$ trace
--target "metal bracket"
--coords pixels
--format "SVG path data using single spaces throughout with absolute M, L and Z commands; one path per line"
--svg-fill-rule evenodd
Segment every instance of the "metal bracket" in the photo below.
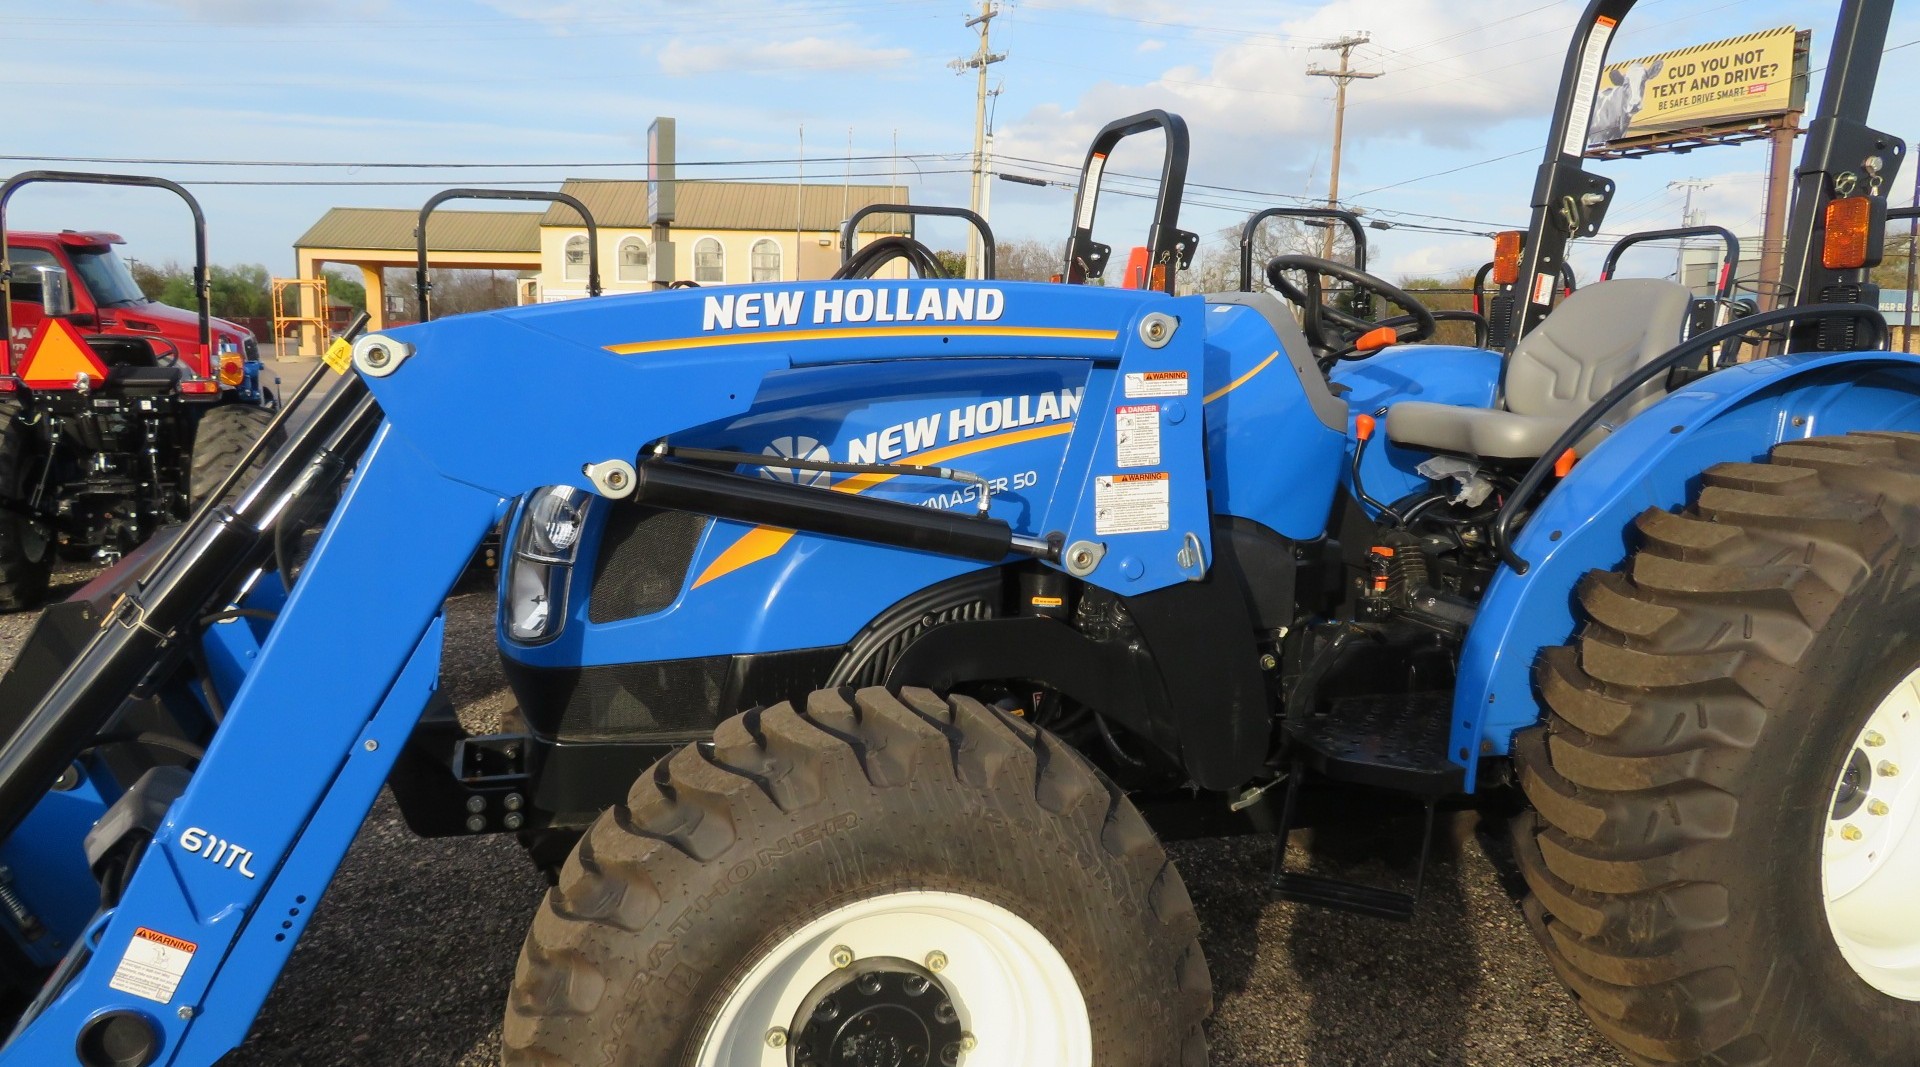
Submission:
M 352 360 L 356 369 L 368 377 L 382 378 L 392 374 L 414 351 L 413 346 L 378 333 L 364 336 L 355 341 L 352 348 Z
M 624 499 L 633 493 L 637 483 L 636 471 L 631 463 L 616 458 L 600 462 L 587 464 L 583 468 L 583 472 L 591 482 L 596 492 L 607 499 L 617 500 Z
M 1098 566 L 1105 554 L 1106 546 L 1102 543 L 1082 540 L 1069 545 L 1063 557 L 1065 568 L 1069 574 L 1078 577 L 1084 577 L 1092 573 Z
M 1176 562 L 1181 571 L 1185 574 L 1188 581 L 1197 582 L 1204 580 L 1209 570 L 1203 543 L 1196 533 L 1189 531 L 1184 534 L 1182 545 L 1176 556 Z
M 1154 312 L 1142 318 L 1137 329 L 1142 342 L 1152 349 L 1163 349 L 1172 339 L 1179 326 L 1178 320 L 1164 313 Z

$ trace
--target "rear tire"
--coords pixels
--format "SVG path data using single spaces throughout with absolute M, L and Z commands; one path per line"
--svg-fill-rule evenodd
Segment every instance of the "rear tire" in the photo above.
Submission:
M 967 1067 L 1046 1063 L 1050 1067 L 1201 1067 L 1207 1055 L 1201 1027 L 1212 997 L 1195 914 L 1179 875 L 1132 804 L 1082 758 L 1057 740 L 968 699 L 874 689 L 817 691 L 801 712 L 786 704 L 729 718 L 710 744 L 682 748 L 637 782 L 626 805 L 604 813 L 583 838 L 533 922 L 519 961 L 503 1031 L 507 1065 L 615 1062 L 637 1067 L 777 1062 L 821 1056 L 798 992 L 888 959 L 937 971 L 976 1047 L 958 1058 Z M 977 980 L 994 944 L 1007 944 L 1005 982 Z M 939 1064 L 941 1048 L 894 1047 L 904 1067 Z M 974 940 L 957 921 L 972 913 L 993 929 Z M 852 917 L 891 909 L 891 927 Z M 837 965 L 830 957 L 842 940 L 857 962 Z M 1065 975 L 1070 981 L 1017 981 L 1041 973 Z M 777 1025 L 782 1047 L 766 1041 Z
M 274 413 L 262 407 L 243 403 L 230 403 L 213 408 L 202 415 L 196 427 L 189 476 L 189 505 L 196 507 L 212 494 L 229 471 L 235 467 L 253 444 L 264 436 Z M 263 452 L 237 483 L 231 495 L 237 496 L 248 488 L 264 466 L 268 452 Z
M 1855 823 L 1912 813 L 1842 809 L 1841 773 L 1856 764 L 1869 716 L 1920 667 L 1920 435 L 1875 433 L 1794 441 L 1774 447 L 1767 463 L 1725 463 L 1705 471 L 1696 502 L 1679 513 L 1648 511 L 1635 522 L 1641 541 L 1622 571 L 1590 573 L 1577 594 L 1586 621 L 1573 645 L 1547 650 L 1537 676 L 1550 712 L 1545 725 L 1519 738 L 1522 785 L 1538 813 L 1517 827 L 1518 856 L 1533 893 L 1525 909 L 1552 963 L 1594 1024 L 1639 1063 L 1735 1066 L 1920 1063 L 1920 1000 L 1887 993 L 1896 984 L 1850 963 L 1829 912 L 1834 844 Z M 1904 780 L 1868 776 L 1875 794 L 1920 801 Z
M 35 450 L 35 436 L 22 420 L 23 406 L 15 399 L 0 400 L 0 611 L 26 610 L 38 607 L 46 595 L 55 551 L 46 525 L 26 513 L 26 482 Z

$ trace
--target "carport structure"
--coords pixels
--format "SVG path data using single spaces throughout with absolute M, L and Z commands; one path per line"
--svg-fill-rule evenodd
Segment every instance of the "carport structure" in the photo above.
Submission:
M 383 328 L 386 307 L 382 272 L 388 267 L 415 267 L 417 211 L 408 209 L 334 207 L 294 242 L 298 277 L 316 278 L 327 263 L 358 267 L 365 287 L 370 330 Z M 431 266 L 442 268 L 538 271 L 540 267 L 540 212 L 461 210 L 435 210 L 429 222 L 428 243 Z M 300 355 L 318 355 L 319 341 L 303 328 L 299 348 Z M 304 306 L 312 299 L 303 292 L 303 314 L 318 314 L 318 310 Z

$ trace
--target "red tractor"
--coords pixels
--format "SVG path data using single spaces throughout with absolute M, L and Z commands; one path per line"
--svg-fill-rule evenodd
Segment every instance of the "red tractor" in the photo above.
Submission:
M 0 186 L 0 277 L 8 292 L 0 307 L 8 343 L 0 356 L 0 611 L 35 607 L 45 591 L 55 556 L 111 562 L 166 523 L 177 522 L 264 429 L 274 398 L 260 386 L 258 349 L 250 331 L 209 315 L 204 217 L 186 190 L 158 178 L 26 172 Z M 197 314 L 147 299 L 114 249 L 121 237 L 101 232 L 9 233 L 5 225 L 6 203 L 19 188 L 39 181 L 164 187 L 186 199 L 195 222 Z

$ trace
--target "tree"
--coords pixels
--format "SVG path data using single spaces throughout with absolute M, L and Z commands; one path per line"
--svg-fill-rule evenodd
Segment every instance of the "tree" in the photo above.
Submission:
M 271 313 L 270 276 L 266 268 L 258 264 L 241 264 L 230 267 L 214 264 L 208 271 L 210 311 L 214 316 L 231 319 L 268 317 Z M 136 260 L 129 264 L 131 274 L 145 297 L 157 302 L 191 311 L 198 311 L 190 269 L 173 260 L 157 265 Z
M 325 272 L 328 289 L 329 302 L 337 306 L 346 307 L 356 314 L 366 310 L 366 294 L 364 284 L 342 270 L 327 268 Z
M 935 251 L 934 255 L 944 273 L 951 278 L 966 278 L 966 252 L 942 249 Z
M 1254 233 L 1252 264 L 1254 292 L 1268 289 L 1264 265 L 1276 256 L 1286 254 L 1321 255 L 1324 249 L 1325 231 L 1300 219 L 1283 216 L 1265 220 Z M 1240 288 L 1240 241 L 1244 225 L 1235 225 L 1219 229 L 1203 247 L 1194 267 L 1183 275 L 1180 285 L 1181 292 L 1198 293 L 1233 291 Z M 1344 224 L 1332 223 L 1336 227 L 1333 259 L 1342 262 L 1352 262 L 1353 240 Z
M 504 270 L 434 268 L 429 271 L 433 311 L 436 318 L 515 305 L 518 301 L 517 284 L 519 272 Z M 419 312 L 414 273 L 410 268 L 392 268 L 385 277 L 391 321 L 418 321 Z
M 1048 281 L 1061 270 L 1065 254 L 1065 241 L 1050 245 L 1037 239 L 1030 238 L 1014 242 L 997 242 L 995 248 L 996 276 L 1003 280 Z

